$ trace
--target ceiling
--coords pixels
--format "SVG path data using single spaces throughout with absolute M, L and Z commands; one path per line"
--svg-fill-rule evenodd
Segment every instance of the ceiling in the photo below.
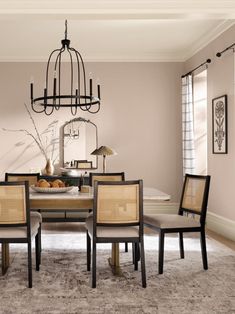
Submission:
M 60 41 L 64 36 L 64 20 L 68 19 L 68 37 L 71 41 L 71 46 L 79 50 L 85 61 L 185 61 L 224 31 L 235 23 L 235 0 L 184 0 L 156 0 L 152 1 L 146 0 L 68 0 L 64 1 L 54 0 L 20 0 L 14 1 L 10 0 L 4 1 L 0 0 L 0 36 L 1 40 L 0 61 L 47 61 L 50 51 L 61 46 Z

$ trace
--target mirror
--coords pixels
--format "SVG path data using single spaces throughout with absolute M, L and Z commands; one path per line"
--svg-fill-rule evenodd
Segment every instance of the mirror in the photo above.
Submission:
M 84 170 L 89 169 L 97 169 L 97 156 L 91 155 L 91 154 L 98 146 L 98 137 L 97 126 L 92 122 L 81 117 L 77 117 L 67 122 L 62 126 L 63 140 L 63 153 L 62 151 L 63 161 L 62 163 L 65 168 Z

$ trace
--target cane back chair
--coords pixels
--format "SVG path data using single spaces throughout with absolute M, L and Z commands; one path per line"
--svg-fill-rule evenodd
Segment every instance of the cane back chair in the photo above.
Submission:
M 0 242 L 3 248 L 10 243 L 26 243 L 28 247 L 28 284 L 29 288 L 32 288 L 32 266 L 31 245 L 31 241 L 35 236 L 36 267 L 36 270 L 39 271 L 41 260 L 41 252 L 40 248 L 41 238 L 41 216 L 38 212 L 30 213 L 29 194 L 29 185 L 27 180 L 23 182 L 19 181 L 17 182 L 0 182 Z M 5 259 L 7 257 L 1 256 Z
M 87 234 L 87 269 L 90 270 L 91 258 L 91 239 L 92 241 L 92 288 L 96 288 L 96 245 L 99 243 L 112 243 L 131 242 L 136 244 L 140 244 L 140 249 L 142 281 L 142 286 L 146 288 L 146 281 L 143 234 L 143 184 L 142 180 L 137 180 L 135 181 L 119 181 L 115 182 L 99 181 L 94 181 L 94 198 L 93 215 L 87 218 L 86 222 Z
M 123 181 L 125 180 L 125 176 L 124 172 L 119 172 L 117 173 L 90 173 L 89 178 L 89 184 L 90 186 L 94 186 L 94 182 L 97 181 L 112 181 L 110 182 L 117 181 Z M 128 252 L 128 243 L 125 243 L 125 252 Z
M 186 174 L 179 208 L 178 215 L 166 214 L 148 215 L 144 215 L 144 224 L 152 229 L 159 231 L 159 261 L 158 265 L 159 269 L 159 274 L 163 274 L 164 248 L 164 237 L 166 233 L 179 233 L 179 237 L 180 257 L 184 259 L 183 232 L 200 232 L 201 248 L 203 266 L 206 271 L 208 268 L 207 254 L 206 247 L 205 226 L 210 180 L 210 175 L 204 176 Z

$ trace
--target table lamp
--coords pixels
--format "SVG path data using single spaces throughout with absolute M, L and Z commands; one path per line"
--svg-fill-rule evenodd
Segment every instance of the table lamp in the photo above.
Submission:
M 116 155 L 117 153 L 112 149 L 106 146 L 100 146 L 100 147 L 94 150 L 91 154 L 92 155 L 98 155 L 96 156 L 102 155 L 103 157 L 103 173 L 107 172 L 106 171 L 106 156 L 111 155 Z

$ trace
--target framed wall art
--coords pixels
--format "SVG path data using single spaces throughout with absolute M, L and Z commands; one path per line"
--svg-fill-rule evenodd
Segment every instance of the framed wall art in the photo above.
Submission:
M 225 95 L 212 99 L 212 137 L 213 153 L 216 154 L 227 154 L 227 101 L 227 95 Z

